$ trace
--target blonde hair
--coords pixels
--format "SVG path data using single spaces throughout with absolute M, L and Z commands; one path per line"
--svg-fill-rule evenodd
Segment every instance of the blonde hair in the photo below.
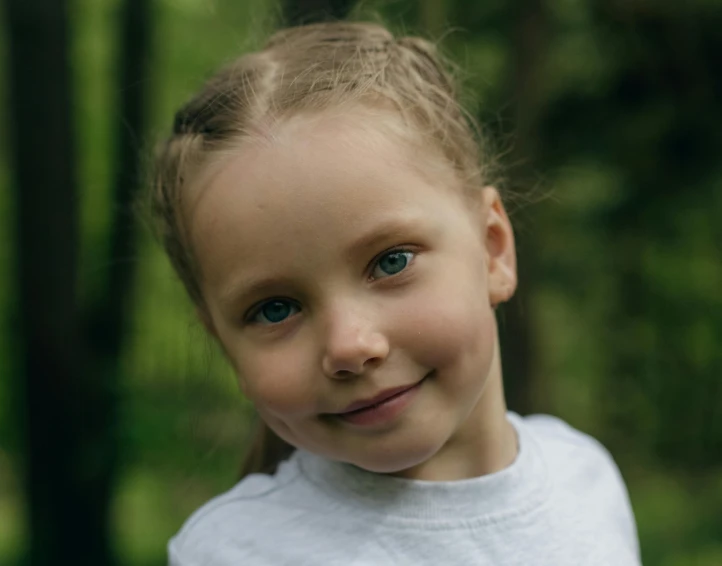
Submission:
M 174 267 L 194 303 L 204 309 L 198 271 L 183 226 L 182 204 L 194 176 L 213 156 L 232 149 L 242 137 L 263 135 L 269 125 L 302 112 L 317 112 L 350 104 L 390 104 L 413 135 L 445 158 L 452 166 L 465 187 L 480 187 L 493 181 L 489 176 L 490 155 L 482 168 L 478 127 L 459 102 L 459 91 L 449 64 L 440 54 L 433 43 L 416 37 L 396 37 L 381 25 L 369 23 L 333 22 L 290 28 L 275 33 L 262 50 L 242 56 L 220 71 L 205 84 L 201 91 L 176 113 L 172 134 L 161 146 L 157 156 L 151 210 L 158 227 L 159 236 Z M 281 458 L 292 449 L 267 428 L 262 428 L 247 457 L 244 473 L 273 470 Z

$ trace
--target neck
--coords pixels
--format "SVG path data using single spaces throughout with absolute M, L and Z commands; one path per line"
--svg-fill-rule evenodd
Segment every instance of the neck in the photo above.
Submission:
M 487 383 L 476 405 L 458 430 L 434 456 L 425 462 L 395 475 L 412 479 L 435 481 L 451 481 L 472 478 L 500 471 L 511 465 L 517 457 L 518 443 L 515 430 L 506 417 L 507 410 L 504 395 L 499 350 L 497 342 L 494 359 Z

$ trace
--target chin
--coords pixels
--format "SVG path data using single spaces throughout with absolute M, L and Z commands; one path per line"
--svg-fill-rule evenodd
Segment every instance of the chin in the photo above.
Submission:
M 357 458 L 351 461 L 352 464 L 367 471 L 380 474 L 397 475 L 401 477 L 407 476 L 411 470 L 423 464 L 433 457 L 438 451 L 440 447 L 435 446 L 431 447 L 412 447 L 406 446 L 404 449 L 396 451 L 383 451 L 372 455 L 368 454 L 361 458 Z

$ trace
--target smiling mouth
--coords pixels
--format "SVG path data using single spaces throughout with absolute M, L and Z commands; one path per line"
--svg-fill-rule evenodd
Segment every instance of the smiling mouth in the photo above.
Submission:
M 396 419 L 413 401 L 420 387 L 433 372 L 430 372 L 420 381 L 412 385 L 389 389 L 370 399 L 354 402 L 343 411 L 332 415 L 350 424 L 360 426 L 369 426 L 386 424 Z
M 389 389 L 381 393 L 370 399 L 366 400 L 357 401 L 351 404 L 337 415 L 344 416 L 375 408 L 400 396 L 421 383 L 417 382 L 416 384 L 398 387 Z

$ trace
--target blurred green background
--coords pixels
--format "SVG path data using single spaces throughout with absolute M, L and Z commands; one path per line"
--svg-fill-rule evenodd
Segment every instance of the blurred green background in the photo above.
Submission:
M 165 564 L 165 543 L 195 508 L 236 481 L 253 414 L 212 342 L 205 336 L 167 262 L 143 223 L 131 223 L 130 202 L 144 190 L 143 170 L 154 143 L 169 130 L 175 110 L 219 64 L 255 47 L 282 21 L 311 21 L 325 10 L 343 15 L 353 2 L 314 0 L 79 0 L 6 0 L 0 15 L 0 521 L 0 564 L 113 564 L 146 566 Z M 518 412 L 552 412 L 603 441 L 616 458 L 629 486 L 646 566 L 722 566 L 722 31 L 722 3 L 718 0 L 484 0 L 369 0 L 355 7 L 355 14 L 381 17 L 394 28 L 436 38 L 457 63 L 467 88 L 466 105 L 484 124 L 491 142 L 488 152 L 505 166 L 509 206 L 519 241 L 520 285 L 518 296 L 500 312 L 509 405 Z M 67 119 L 53 127 L 57 112 Z

